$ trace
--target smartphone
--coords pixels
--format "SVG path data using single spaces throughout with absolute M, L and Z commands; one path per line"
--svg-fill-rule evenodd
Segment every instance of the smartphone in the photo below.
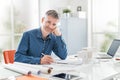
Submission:
M 76 75 L 69 74 L 65 73 L 58 73 L 60 74 L 56 74 L 52 76 L 55 77 L 67 80 L 76 79 L 80 79 L 80 77 Z

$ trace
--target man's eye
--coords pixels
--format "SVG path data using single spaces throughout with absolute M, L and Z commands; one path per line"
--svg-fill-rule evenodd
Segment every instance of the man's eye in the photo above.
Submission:
M 46 22 L 50 24 L 50 21 Z
M 53 26 L 56 26 L 56 24 L 53 24 Z

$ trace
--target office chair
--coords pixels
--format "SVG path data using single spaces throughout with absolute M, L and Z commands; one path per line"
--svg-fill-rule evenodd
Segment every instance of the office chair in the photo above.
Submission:
M 5 64 L 12 63 L 14 63 L 14 58 L 16 50 L 4 50 L 3 53 L 4 60 Z

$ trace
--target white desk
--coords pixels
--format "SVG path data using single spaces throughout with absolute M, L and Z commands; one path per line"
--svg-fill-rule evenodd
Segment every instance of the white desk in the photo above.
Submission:
M 50 65 L 48 66 L 53 66 L 53 72 L 50 74 L 42 74 L 38 76 L 40 76 L 48 78 L 51 80 L 58 80 L 60 79 L 55 79 L 54 77 L 54 79 L 51 77 L 52 75 L 57 73 L 64 72 L 72 74 L 80 75 L 81 77 L 81 73 L 83 78 L 84 79 L 79 79 L 82 80 L 102 80 L 112 75 L 116 74 L 120 72 L 120 63 L 116 63 L 112 60 L 108 61 L 101 61 L 93 62 L 88 64 L 74 65 L 60 64 L 56 64 Z M 14 76 L 18 76 L 21 74 L 7 70 L 0 66 L 0 77 L 5 77 Z
M 67 66 L 63 65 L 63 66 L 65 70 L 65 68 L 69 70 L 64 71 L 64 70 L 60 72 L 66 72 L 72 74 L 80 75 L 81 76 L 80 72 L 81 73 L 84 73 L 84 77 L 82 74 L 83 79 L 81 80 L 102 80 L 108 77 L 118 73 L 120 72 L 120 65 L 116 65 L 114 62 L 110 61 L 111 62 L 103 62 L 95 63 L 87 64 L 77 65 L 72 67 L 70 71 L 67 67 L 70 67 L 66 65 Z

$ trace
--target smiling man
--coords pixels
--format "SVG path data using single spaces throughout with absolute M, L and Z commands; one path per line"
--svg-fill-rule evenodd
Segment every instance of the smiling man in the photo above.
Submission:
M 15 56 L 15 60 L 16 62 L 20 62 L 32 64 L 50 64 L 54 62 L 54 60 L 51 56 L 52 51 L 61 59 L 66 59 L 67 55 L 67 52 L 66 45 L 62 38 L 62 34 L 57 26 L 58 22 L 59 22 L 59 18 L 58 13 L 54 10 L 50 10 L 46 12 L 44 17 L 42 18 L 41 27 L 37 29 L 35 29 L 25 32 L 24 33 L 20 42 L 17 50 Z

